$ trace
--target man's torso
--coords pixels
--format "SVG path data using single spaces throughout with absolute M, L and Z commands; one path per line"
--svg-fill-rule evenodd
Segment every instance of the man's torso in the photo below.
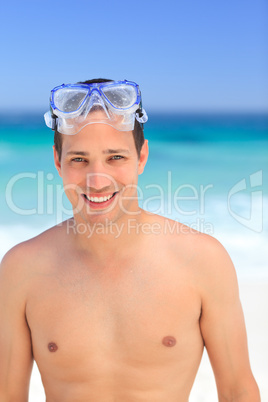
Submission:
M 29 271 L 29 286 L 26 313 L 27 320 L 31 333 L 34 357 L 40 370 L 47 397 L 47 402 L 72 402 L 147 401 L 164 402 L 187 401 L 203 353 L 203 343 L 199 323 L 201 311 L 201 301 L 194 274 L 196 268 L 191 257 L 190 242 L 182 237 L 181 245 L 177 248 L 173 242 L 173 236 L 147 236 L 144 240 L 144 246 L 138 249 L 135 256 L 124 258 L 117 263 L 113 261 L 100 268 L 80 253 L 75 255 L 66 242 L 57 242 L 60 237 L 56 236 L 53 245 L 48 250 L 39 252 L 37 262 L 33 257 L 32 267 Z

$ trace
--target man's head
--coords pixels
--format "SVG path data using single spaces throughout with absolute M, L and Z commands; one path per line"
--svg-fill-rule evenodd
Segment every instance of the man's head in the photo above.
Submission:
M 72 205 L 76 223 L 93 225 L 98 224 L 106 226 L 132 217 L 139 216 L 138 197 L 138 176 L 142 174 L 148 157 L 148 144 L 146 139 L 142 146 L 138 157 L 132 132 L 119 131 L 110 125 L 100 124 L 90 124 L 85 126 L 75 135 L 63 135 L 61 160 L 54 146 L 54 161 L 59 174 L 62 178 L 65 192 Z
M 62 85 L 53 89 L 51 93 L 51 111 L 45 115 L 46 124 L 55 131 L 54 159 L 56 168 L 62 178 L 65 192 L 72 205 L 76 222 L 99 223 L 109 224 L 125 217 L 139 214 L 138 197 L 137 192 L 138 176 L 143 172 L 148 156 L 148 142 L 144 139 L 142 123 L 147 122 L 147 116 L 141 104 L 141 95 L 138 85 L 129 81 L 116 81 L 97 79 L 75 84 Z
M 72 85 L 56 87 L 52 92 L 51 104 L 53 112 L 52 117 L 56 123 L 55 127 L 54 144 L 60 159 L 62 151 L 62 144 L 65 136 L 60 133 L 69 134 L 68 129 L 73 134 L 80 131 L 85 125 L 93 123 L 102 123 L 110 125 L 121 131 L 132 131 L 137 153 L 139 158 L 141 148 L 144 142 L 143 123 L 147 121 L 147 117 L 146 112 L 142 109 L 140 92 L 137 84 L 127 81 L 121 81 L 117 82 L 107 79 L 92 79 Z M 64 115 L 68 114 L 68 118 L 59 114 L 59 109 L 56 105 L 61 102 L 68 112 L 64 111 Z M 91 92 L 87 91 L 89 87 Z M 94 118 L 98 115 L 98 119 Z

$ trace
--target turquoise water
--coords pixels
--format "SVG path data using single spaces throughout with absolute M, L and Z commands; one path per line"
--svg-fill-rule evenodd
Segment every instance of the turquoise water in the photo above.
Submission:
M 215 236 L 224 244 L 234 261 L 239 275 L 243 277 L 268 277 L 267 259 L 268 255 L 268 218 L 267 214 L 268 196 L 268 115 L 259 114 L 243 115 L 227 114 L 215 115 L 161 115 L 151 113 L 145 128 L 145 136 L 149 139 L 150 154 L 148 163 L 139 183 L 140 205 L 149 210 L 183 222 L 194 228 Z M 13 245 L 42 231 L 71 215 L 70 205 L 62 193 L 61 181 L 54 167 L 52 154 L 53 134 L 44 124 L 42 114 L 25 115 L 0 116 L 0 167 L 1 171 L 0 186 L 0 205 L 1 217 L 0 240 L 0 257 Z

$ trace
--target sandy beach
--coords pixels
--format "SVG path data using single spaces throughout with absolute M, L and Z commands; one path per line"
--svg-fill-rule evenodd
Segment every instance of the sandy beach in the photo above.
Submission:
M 247 330 L 251 364 L 253 372 L 259 386 L 263 402 L 268 401 L 268 384 L 267 380 L 268 376 L 268 322 L 267 318 L 268 306 L 268 281 L 261 282 L 253 280 L 240 280 L 240 297 L 242 302 L 245 318 Z M 189 401 L 190 402 L 217 402 L 217 394 L 215 382 L 207 354 L 205 351 L 202 360 Z M 45 397 L 38 370 L 35 365 L 31 381 L 29 402 L 45 402 Z

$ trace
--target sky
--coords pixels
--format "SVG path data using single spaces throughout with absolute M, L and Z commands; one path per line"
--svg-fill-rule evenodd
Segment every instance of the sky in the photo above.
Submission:
M 32 0 L 5 0 L 0 7 L 0 69 L 1 90 L 0 103 L 1 111 L 46 111 L 49 107 L 48 102 L 51 89 L 63 83 L 70 83 L 93 78 L 127 79 L 138 83 L 142 91 L 144 108 L 150 111 L 239 111 L 268 112 L 268 0 L 96 0 L 48 0 L 44 1 Z

